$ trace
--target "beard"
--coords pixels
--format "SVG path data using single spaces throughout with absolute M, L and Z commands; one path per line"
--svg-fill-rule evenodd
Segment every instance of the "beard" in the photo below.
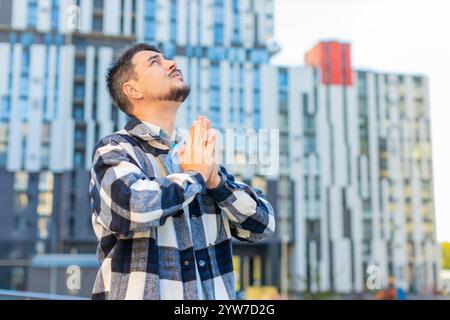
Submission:
M 161 101 L 184 102 L 189 95 L 191 89 L 189 85 L 183 82 L 182 85 L 176 86 L 172 86 L 169 91 L 165 94 L 162 95 L 157 99 Z

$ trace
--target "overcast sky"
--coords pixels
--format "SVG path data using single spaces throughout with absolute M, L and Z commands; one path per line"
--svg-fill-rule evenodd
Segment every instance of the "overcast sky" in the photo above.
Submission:
M 450 241 L 450 119 L 450 0 L 275 0 L 275 36 L 283 51 L 274 58 L 273 63 L 287 65 L 303 65 L 303 54 L 321 39 L 335 39 L 352 43 L 352 62 L 354 67 L 389 72 L 426 74 L 430 80 L 431 115 L 435 202 L 437 229 L 437 237 L 439 241 Z

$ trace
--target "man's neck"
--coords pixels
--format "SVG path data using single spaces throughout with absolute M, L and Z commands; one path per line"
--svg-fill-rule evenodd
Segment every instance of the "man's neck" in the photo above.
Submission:
M 160 102 L 153 102 L 144 106 L 138 108 L 138 111 L 135 111 L 133 115 L 142 121 L 151 123 L 156 125 L 163 129 L 170 137 L 175 129 L 176 113 L 180 104 L 181 103 L 175 102 L 170 102 L 162 101 Z

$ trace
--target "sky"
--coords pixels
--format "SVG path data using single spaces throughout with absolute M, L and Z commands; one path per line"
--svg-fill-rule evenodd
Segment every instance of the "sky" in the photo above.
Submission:
M 450 0 L 275 0 L 275 39 L 283 50 L 271 61 L 278 65 L 302 65 L 305 52 L 320 40 L 338 40 L 352 43 L 352 63 L 355 68 L 386 72 L 425 74 L 430 79 L 430 97 L 435 205 L 437 241 L 450 241 L 450 84 Z

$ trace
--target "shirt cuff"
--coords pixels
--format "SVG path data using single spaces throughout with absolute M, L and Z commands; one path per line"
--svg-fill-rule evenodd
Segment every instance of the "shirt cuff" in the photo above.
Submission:
M 227 187 L 226 185 L 227 179 L 223 173 L 219 172 L 220 178 L 221 176 L 221 181 L 217 187 L 212 189 L 207 189 L 206 192 L 209 196 L 213 197 L 216 201 L 220 202 L 228 198 L 232 193 Z
M 201 185 L 201 194 L 205 194 L 206 192 L 206 183 L 203 177 L 199 172 L 191 170 L 189 170 L 185 172 L 185 173 L 189 174 L 195 181 Z

